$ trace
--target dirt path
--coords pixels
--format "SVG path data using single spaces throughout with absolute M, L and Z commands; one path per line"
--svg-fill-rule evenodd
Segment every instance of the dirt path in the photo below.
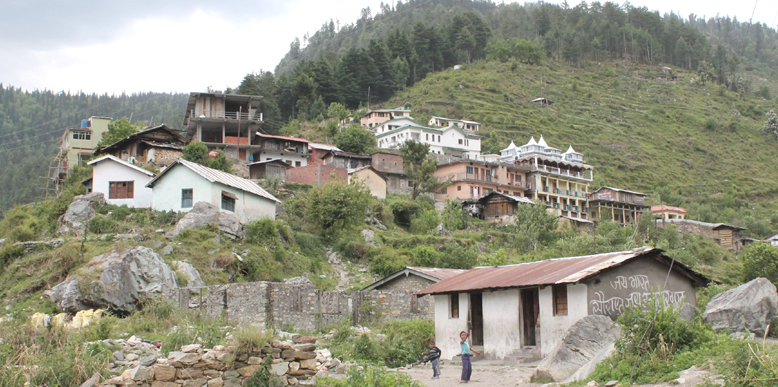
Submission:
M 541 386 L 538 384 L 529 382 L 531 376 L 535 368 L 529 366 L 511 367 L 505 366 L 498 364 L 490 364 L 482 362 L 473 362 L 473 372 L 470 383 L 477 386 L 492 387 Z M 426 386 L 444 387 L 451 386 L 460 386 L 459 382 L 461 374 L 461 365 L 446 363 L 441 366 L 441 378 L 437 380 L 432 380 L 432 371 L 430 366 L 421 366 L 400 371 L 408 374 L 415 380 Z

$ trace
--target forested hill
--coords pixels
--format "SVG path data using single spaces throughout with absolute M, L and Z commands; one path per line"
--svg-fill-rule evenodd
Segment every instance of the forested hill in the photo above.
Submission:
M 0 83 L 0 214 L 14 205 L 32 202 L 45 197 L 49 165 L 57 150 L 61 136 L 65 129 L 80 125 L 81 119 L 91 116 L 107 116 L 115 119 L 132 116 L 132 122 L 165 123 L 174 128 L 180 127 L 182 121 L 188 94 L 145 93 L 128 95 L 102 95 L 78 93 L 43 91 L 27 91 Z

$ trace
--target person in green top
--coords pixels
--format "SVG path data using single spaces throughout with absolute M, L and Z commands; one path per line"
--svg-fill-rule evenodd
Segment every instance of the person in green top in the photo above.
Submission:
M 462 366 L 463 366 L 461 378 L 460 383 L 469 383 L 472 372 L 472 367 L 470 358 L 473 352 L 478 355 L 482 355 L 481 353 L 471 348 L 467 340 L 469 336 L 468 332 L 462 331 L 460 334 L 460 342 L 462 353 L 461 355 L 462 359 Z

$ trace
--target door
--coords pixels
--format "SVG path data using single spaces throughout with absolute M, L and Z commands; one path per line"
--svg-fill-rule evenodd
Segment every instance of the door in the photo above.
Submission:
M 470 295 L 470 315 L 471 345 L 476 346 L 483 346 L 483 317 L 482 294 L 480 293 Z
M 536 346 L 537 344 L 536 326 L 538 321 L 539 306 L 538 295 L 538 290 L 536 289 L 525 289 L 521 290 L 521 312 L 523 336 L 523 346 Z

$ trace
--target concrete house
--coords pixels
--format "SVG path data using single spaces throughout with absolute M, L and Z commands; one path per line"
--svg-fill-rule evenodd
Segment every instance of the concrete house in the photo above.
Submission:
M 623 225 L 634 225 L 638 223 L 644 212 L 650 207 L 645 204 L 645 199 L 647 195 L 639 192 L 625 190 L 603 186 L 593 191 L 589 196 L 589 208 L 591 215 L 591 219 L 598 221 L 608 220 L 620 223 Z
M 189 212 L 197 202 L 205 202 L 210 203 L 234 215 L 243 222 L 249 222 L 262 218 L 268 218 L 275 219 L 277 203 L 282 202 L 253 182 L 249 180 L 224 172 L 206 167 L 183 159 L 179 159 L 149 182 L 146 186 L 153 189 L 153 210 L 162 211 Z
M 377 144 L 379 149 L 397 149 L 405 142 L 411 140 L 429 145 L 430 149 L 430 153 L 441 155 L 449 155 L 456 156 L 467 159 L 478 159 L 481 154 L 481 141 L 482 137 L 465 131 L 461 128 L 454 125 L 444 128 L 434 128 L 426 127 L 414 124 L 407 124 L 391 130 L 380 133 L 376 133 Z
M 455 125 L 467 131 L 479 131 L 481 123 L 476 122 L 457 119 L 453 119 L 447 118 L 442 117 L 432 116 L 427 125 L 445 127 Z
M 402 117 L 410 117 L 411 111 L 406 109 L 397 108 L 396 109 L 371 110 L 360 117 L 360 124 L 365 128 L 371 128 L 391 119 Z
M 301 138 L 282 136 L 268 135 L 257 132 L 252 144 L 259 147 L 259 150 L 252 154 L 251 160 L 256 161 L 264 161 L 276 159 L 280 159 L 286 163 L 291 167 L 299 167 L 308 165 L 309 158 L 311 155 L 309 148 L 309 141 Z
M 654 215 L 655 218 L 668 220 L 675 219 L 685 219 L 688 211 L 680 207 L 669 206 L 665 205 L 655 205 L 651 207 L 651 211 Z
M 93 167 L 92 184 L 92 192 L 99 192 L 104 194 L 107 203 L 119 206 L 124 205 L 135 208 L 148 208 L 152 206 L 153 192 L 145 186 L 154 178 L 155 174 L 111 155 L 106 155 L 87 163 Z
M 102 137 L 102 135 L 108 131 L 108 125 L 112 119 L 108 117 L 99 117 L 93 116 L 87 119 L 82 119 L 79 127 L 67 129 L 61 139 L 60 148 L 55 160 L 57 170 L 53 177 L 63 179 L 68 176 L 73 167 L 85 165 L 86 161 L 91 157 Z
M 764 241 L 771 244 L 773 246 L 778 247 L 778 233 L 774 233 L 767 237 L 766 237 Z
M 371 166 L 387 178 L 387 190 L 389 194 L 395 194 L 412 195 L 412 184 L 403 169 L 403 159 L 399 155 L 397 151 L 382 151 L 371 154 Z
M 362 289 L 363 291 L 376 290 L 400 290 L 417 292 L 443 280 L 460 274 L 466 271 L 461 269 L 436 268 L 424 267 L 415 267 L 409 266 L 373 283 Z
M 487 359 L 503 359 L 513 357 L 539 358 L 551 354 L 569 327 L 586 315 L 601 314 L 614 319 L 626 308 L 641 304 L 655 296 L 666 305 L 696 305 L 695 289 L 708 283 L 707 278 L 667 256 L 659 249 L 645 247 L 627 251 L 557 259 L 495 267 L 479 267 L 439 282 L 417 293 L 417 295 L 433 295 L 435 303 L 435 327 L 437 344 L 442 350 L 444 359 L 450 359 L 459 352 L 459 331 L 471 332 L 471 346 L 482 349 Z
M 499 192 L 518 197 L 530 196 L 534 189 L 534 182 L 527 182 L 526 174 L 530 169 L 525 166 L 503 163 L 492 163 L 483 161 L 454 159 L 446 160 L 438 160 L 438 168 L 434 174 L 440 181 L 451 181 L 451 185 L 445 187 L 435 194 L 435 200 L 458 199 L 479 199 L 488 195 L 493 192 Z
M 362 182 L 373 196 L 381 199 L 385 199 L 387 195 L 387 178 L 384 176 L 371 166 L 364 166 L 364 167 L 348 170 L 348 182 L 351 183 L 357 181 Z
M 121 140 L 113 144 L 99 148 L 93 153 L 96 155 L 108 154 L 129 162 L 136 165 L 150 164 L 157 167 L 170 165 L 183 155 L 182 151 L 183 147 L 187 144 L 187 140 L 177 132 L 169 128 L 163 124 L 134 133 Z

